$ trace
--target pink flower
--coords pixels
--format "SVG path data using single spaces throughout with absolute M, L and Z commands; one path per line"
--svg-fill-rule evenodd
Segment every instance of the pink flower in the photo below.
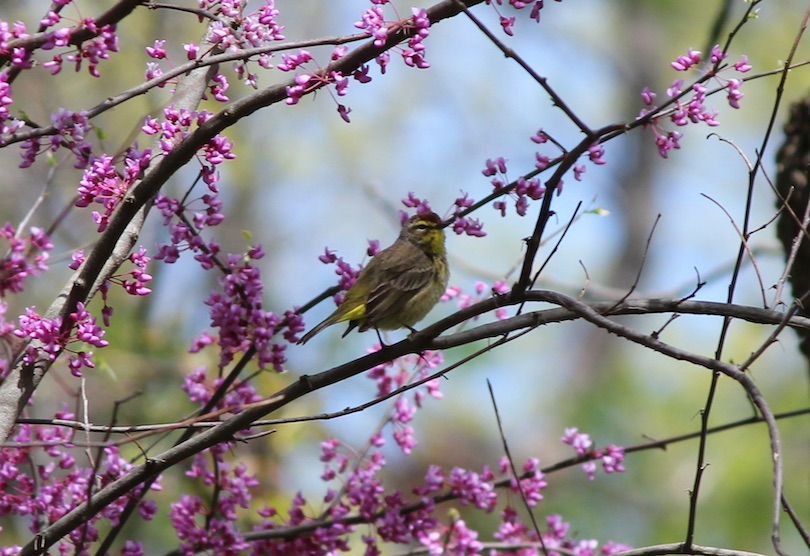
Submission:
M 701 52 L 689 48 L 686 55 L 682 55 L 677 58 L 676 61 L 671 63 L 671 66 L 678 71 L 685 71 L 692 67 L 692 66 L 700 64 L 701 60 Z

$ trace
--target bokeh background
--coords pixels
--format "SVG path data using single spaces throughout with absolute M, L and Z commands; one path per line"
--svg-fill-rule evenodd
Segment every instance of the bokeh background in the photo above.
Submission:
M 338 118 L 335 102 L 325 90 L 293 106 L 279 105 L 260 111 L 227 132 L 238 158 L 222 167 L 226 221 L 217 232 L 224 251 L 242 252 L 249 242 L 262 242 L 267 307 L 280 312 L 303 304 L 335 282 L 333 270 L 316 259 L 326 246 L 348 261 L 362 263 L 370 238 L 389 244 L 398 233 L 400 200 L 412 191 L 445 216 L 462 190 L 479 199 L 492 190 L 481 171 L 487 158 L 506 157 L 512 179 L 532 169 L 537 146 L 528 139 L 541 127 L 569 146 L 580 137 L 537 84 L 461 16 L 433 27 L 426 43 L 430 70 L 407 69 L 394 55 L 386 76 L 373 67 L 371 84 L 352 83 L 342 102 L 352 108 L 350 125 Z M 740 240 L 720 205 L 741 222 L 749 176 L 745 161 L 721 136 L 754 160 L 772 111 L 777 75 L 745 83 L 741 110 L 730 109 L 721 94 L 708 101 L 719 110 L 720 127 L 688 126 L 680 149 L 661 159 L 650 131 L 636 131 L 605 144 L 607 165 L 590 166 L 580 183 L 569 176 L 555 204 L 555 230 L 564 226 L 578 202 L 591 211 L 577 219 L 538 283 L 576 296 L 587 283 L 589 298 L 616 299 L 628 291 L 639 271 L 648 237 L 652 234 L 636 296 L 680 298 L 695 289 L 697 272 L 706 283 L 696 298 L 723 302 Z M 548 465 L 573 454 L 559 439 L 566 427 L 579 427 L 598 444 L 630 445 L 698 430 L 710 376 L 706 370 L 667 359 L 581 323 L 546 326 L 447 375 L 443 401 L 429 400 L 414 422 L 420 446 L 408 458 L 390 449 L 389 480 L 406 488 L 422 477 L 429 463 L 477 469 L 496 464 L 502 449 L 485 381 L 492 382 L 512 451 L 518 461 L 535 456 Z M 568 0 L 546 3 L 539 25 L 520 17 L 513 38 L 502 36 L 492 7 L 478 6 L 474 12 L 541 74 L 575 112 L 593 127 L 634 119 L 643 106 L 639 93 L 645 85 L 662 97 L 677 73 L 668 64 L 690 47 L 706 51 L 713 23 L 726 2 L 714 0 Z M 201 302 L 215 283 L 189 259 L 172 266 L 153 265 L 155 295 L 141 300 L 116 299 L 116 325 L 109 330 L 110 348 L 97 354 L 102 364 L 88 379 L 95 421 L 106 422 L 114 400 L 140 389 L 148 402 L 126 405 L 122 422 L 157 422 L 176 418 L 182 376 L 196 366 L 215 363 L 213 355 L 185 353 L 192 338 L 207 327 L 207 307 Z M 696 462 L 696 441 L 629 456 L 625 473 L 587 480 L 578 467 L 553 474 L 538 516 L 560 513 L 582 536 L 639 545 L 678 541 L 683 538 Z M 771 480 L 769 451 L 764 426 L 749 426 L 711 437 L 698 516 L 697 543 L 769 552 Z M 142 82 L 147 57 L 143 47 L 166 37 L 177 64 L 185 60 L 179 42 L 199 40 L 203 26 L 187 14 L 142 9 L 119 29 L 122 52 L 101 66 L 100 80 L 65 69 L 55 80 L 40 68 L 15 84 L 20 106 L 32 120 L 46 122 L 57 107 L 80 110 Z M 388 407 L 384 405 L 337 421 L 281 426 L 277 434 L 251 444 L 250 466 L 264 478 L 255 502 L 281 505 L 291 492 L 321 493 L 319 442 L 330 435 L 360 449 Z M 486 207 L 473 215 L 483 221 L 487 237 L 449 236 L 452 283 L 471 293 L 478 281 L 511 280 L 540 205 L 536 203 L 524 219 Z M 15 149 L 2 149 L 0 221 L 19 222 L 44 189 L 47 197 L 32 222 L 46 227 L 74 194 L 80 174 L 61 158 L 22 172 Z M 756 73 L 782 67 L 807 4 L 794 0 L 762 1 L 757 19 L 746 24 L 732 46 L 730 60 L 747 54 Z M 793 334 L 787 331 L 753 367 L 753 376 L 776 412 L 808 407 L 808 373 Z M 359 356 L 377 340 L 373 334 L 341 336 L 332 328 L 304 347 L 291 346 L 286 374 L 265 374 L 258 379 L 262 393 Z M 351 33 L 367 1 L 309 2 L 278 0 L 288 41 Z M 91 242 L 93 225 L 84 214 L 71 214 L 57 232 L 53 271 L 31 283 L 25 295 L 8 299 L 10 316 L 33 304 L 44 310 L 68 276 L 69 252 Z M 809 417 L 783 421 L 787 492 L 805 522 L 810 521 Z M 157 113 L 170 98 L 166 91 L 154 91 L 98 118 L 99 140 L 111 154 L 127 142 L 147 113 Z M 333 411 L 367 401 L 374 393 L 373 381 L 360 376 L 297 401 L 285 415 Z M 714 354 L 721 323 L 720 318 L 682 316 L 666 328 L 663 340 L 703 355 Z M 751 238 L 768 305 L 783 268 L 783 256 L 771 225 Z M 78 384 L 64 371 L 54 371 L 43 385 L 32 413 L 45 418 L 71 398 Z M 751 416 L 752 410 L 739 386 L 723 378 L 711 418 L 714 425 Z M 723 359 L 741 362 L 768 337 L 770 328 L 734 322 Z M 0 6 L 0 18 L 35 25 L 50 3 L 5 0 Z M 775 215 L 774 194 L 762 175 L 754 193 L 752 228 L 765 224 Z M 747 261 L 734 301 L 762 307 L 762 292 L 752 265 Z M 791 73 L 779 117 L 780 126 L 790 102 L 809 93 L 810 73 L 801 67 Z M 166 234 L 154 213 L 139 242 L 151 250 Z M 175 546 L 169 528 L 157 531 L 150 525 L 151 548 Z M 663 315 L 625 320 L 650 333 L 667 322 Z M 777 129 L 764 157 L 764 174 L 774 176 L 773 155 L 782 137 Z M 747 5 L 730 1 L 731 18 L 720 36 L 722 44 Z M 169 185 L 175 193 L 185 191 L 197 171 L 190 167 Z M 803 548 L 788 525 L 783 528 L 786 547 L 798 555 Z M 82 16 L 101 12 L 108 2 L 81 1 Z M 157 495 L 164 505 L 184 483 L 178 471 L 177 481 Z M 333 310 L 328 301 L 306 316 L 311 325 Z M 446 360 L 453 363 L 481 345 L 447 351 Z M 435 308 L 426 323 L 455 310 L 453 301 Z M 261 76 L 261 87 L 289 76 L 271 71 Z M 230 98 L 250 92 L 233 78 Z M 487 516 L 464 515 L 487 530 Z M 803 42 L 795 59 L 808 60 L 810 51 Z M 311 52 L 325 64 L 331 47 Z M 409 4 L 396 2 L 401 15 L 409 12 Z

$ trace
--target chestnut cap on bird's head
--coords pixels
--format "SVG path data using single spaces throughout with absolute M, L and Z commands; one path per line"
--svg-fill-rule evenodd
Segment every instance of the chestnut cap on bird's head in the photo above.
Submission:
M 412 216 L 407 220 L 403 226 L 399 238 L 414 243 L 430 255 L 443 255 L 445 252 L 445 235 L 443 231 L 444 224 L 440 217 L 434 212 L 423 212 Z

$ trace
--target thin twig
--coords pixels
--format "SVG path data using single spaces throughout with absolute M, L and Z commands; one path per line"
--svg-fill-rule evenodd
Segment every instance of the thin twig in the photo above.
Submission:
M 521 483 L 520 475 L 517 471 L 508 443 L 504 430 L 491 382 L 487 379 L 487 385 L 498 428 L 499 435 L 501 439 L 503 448 L 511 469 L 512 475 L 515 481 L 526 511 L 530 518 L 535 533 L 538 539 L 543 553 L 548 554 L 539 525 Z
M 639 263 L 635 278 L 628 291 L 624 295 L 616 304 L 617 306 L 623 303 L 634 293 L 638 286 L 645 266 L 651 243 L 653 237 L 658 224 L 661 218 L 661 214 L 659 212 L 654 222 L 647 237 L 640 263 Z
M 758 281 L 760 288 L 760 292 L 763 306 L 767 307 L 767 302 L 764 282 L 749 243 L 750 233 L 745 233 L 739 228 L 732 215 L 717 201 L 705 193 L 699 194 L 714 204 L 726 215 L 739 238 L 741 247 L 744 251 L 751 263 Z
M 513 59 L 518 65 L 542 87 L 551 98 L 553 105 L 559 108 L 579 129 L 583 133 L 587 136 L 593 136 L 593 131 L 573 111 L 548 83 L 547 78 L 541 76 L 520 56 L 512 49 L 507 46 L 474 15 L 461 0 L 454 0 L 459 7 L 464 13 L 483 34 L 503 53 L 505 57 Z

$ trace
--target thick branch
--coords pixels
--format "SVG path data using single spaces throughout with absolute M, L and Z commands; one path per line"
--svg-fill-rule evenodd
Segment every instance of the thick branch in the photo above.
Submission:
M 605 310 L 613 307 L 613 315 L 625 310 L 627 314 L 640 314 L 645 304 L 662 312 L 678 311 L 699 314 L 717 314 L 710 311 L 733 311 L 753 322 L 779 324 L 784 316 L 772 311 L 735 306 L 730 309 L 720 304 L 706 302 L 628 301 L 619 306 L 609 303 L 589 305 L 559 293 L 547 291 L 526 291 L 526 299 L 503 296 L 486 300 L 440 321 L 384 349 L 311 376 L 304 376 L 259 404 L 246 408 L 239 414 L 138 466 L 129 473 L 97 492 L 90 502 L 74 509 L 45 530 L 36 541 L 40 547 L 48 547 L 116 499 L 183 460 L 211 446 L 233 439 L 239 432 L 249 428 L 258 420 L 309 393 L 336 383 L 403 355 L 460 345 L 458 338 L 495 325 L 509 324 L 512 331 L 549 322 L 550 315 L 555 321 L 584 318 L 598 326 L 678 360 L 683 360 L 726 374 L 741 383 L 760 409 L 768 425 L 774 453 L 779 453 L 779 439 L 772 413 L 749 377 L 732 365 L 685 351 L 625 326 L 616 323 L 599 313 L 598 308 Z M 460 322 L 503 306 L 523 303 L 527 300 L 544 301 L 561 305 L 561 308 L 527 314 L 479 327 L 470 331 L 433 340 L 436 335 Z M 810 319 L 795 317 L 791 320 L 793 326 L 810 327 Z M 28 555 L 39 553 L 31 542 L 20 554 Z M 781 461 L 774 461 L 778 470 L 778 490 L 781 491 Z M 478 337 L 489 337 L 494 334 L 479 334 Z

